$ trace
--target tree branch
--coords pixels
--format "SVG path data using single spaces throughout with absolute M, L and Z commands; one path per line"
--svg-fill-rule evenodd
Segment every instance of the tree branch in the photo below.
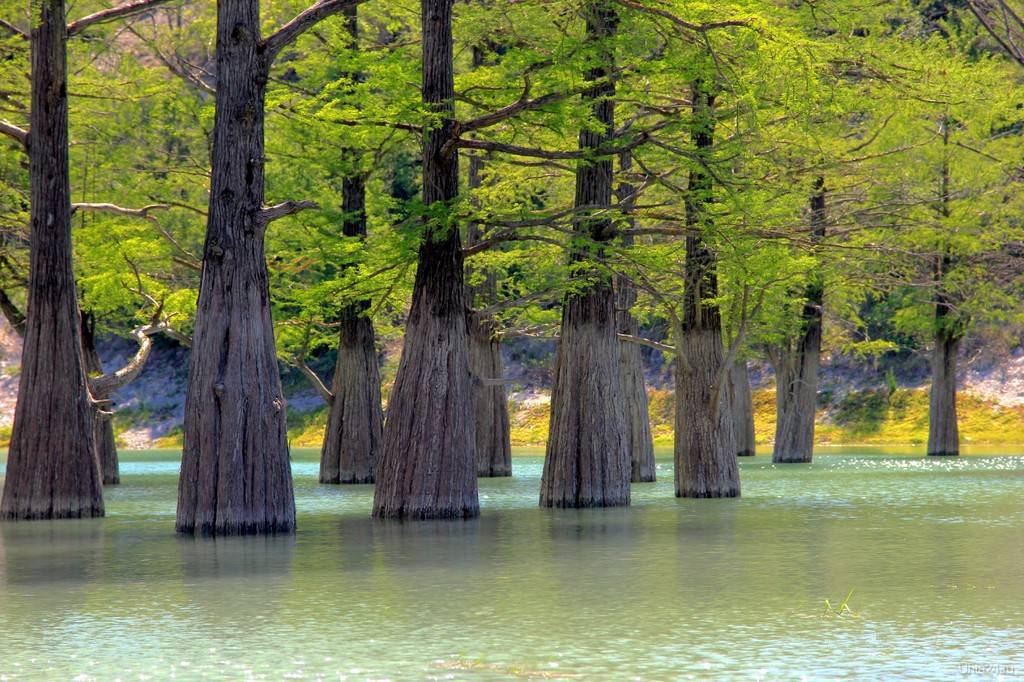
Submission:
M 705 33 L 711 30 L 729 27 L 749 27 L 749 23 L 742 20 L 729 20 L 716 22 L 712 22 L 705 24 L 696 24 L 682 19 L 674 15 L 667 11 L 646 6 L 631 0 L 616 0 L 617 4 L 640 12 L 652 14 L 666 18 L 678 27 L 687 30 L 701 33 Z
M 108 203 L 72 203 L 72 214 L 79 210 L 91 212 L 101 212 L 126 217 L 151 218 L 150 212 L 154 210 L 167 210 L 169 206 L 162 204 L 154 204 L 143 207 L 139 209 L 126 208 Z
M 146 11 L 161 4 L 165 4 L 171 0 L 136 0 L 113 8 L 97 12 L 70 23 L 67 27 L 68 38 L 78 35 L 91 26 L 132 16 Z
M 28 140 L 29 134 L 28 130 L 19 127 L 2 120 L 0 120 L 0 133 L 18 142 L 27 154 L 28 148 Z
M 288 201 L 273 206 L 265 207 L 258 213 L 258 219 L 262 226 L 266 227 L 269 223 L 284 217 L 289 216 L 308 209 L 320 209 L 320 205 L 315 201 L 306 200 L 308 201 Z
M 327 387 L 319 376 L 304 362 L 304 357 L 296 356 L 292 356 L 291 361 L 294 366 L 305 376 L 312 386 L 329 407 L 332 405 L 335 399 L 334 395 Z
M 664 344 L 641 337 L 622 333 L 617 333 L 617 338 L 621 341 L 649 347 L 653 349 L 658 350 L 671 355 L 675 355 L 676 351 L 675 347 Z
M 7 294 L 5 290 L 0 289 L 0 309 L 12 327 L 19 337 L 24 337 L 26 320 L 25 315 L 17 307 Z
M 0 28 L 7 30 L 11 34 L 26 40 L 30 37 L 28 33 L 19 28 L 14 24 L 4 20 L 0 20 Z
M 289 22 L 267 37 L 263 41 L 268 66 L 275 59 L 282 49 L 293 42 L 305 32 L 324 19 L 365 2 L 365 0 L 321 0 L 302 12 Z
M 119 389 L 125 386 L 137 377 L 142 370 L 152 350 L 152 342 L 151 335 L 165 329 L 166 323 L 157 323 L 135 329 L 131 335 L 139 344 L 139 348 L 135 356 L 122 368 L 114 372 L 88 378 L 89 390 L 94 398 L 102 401 Z

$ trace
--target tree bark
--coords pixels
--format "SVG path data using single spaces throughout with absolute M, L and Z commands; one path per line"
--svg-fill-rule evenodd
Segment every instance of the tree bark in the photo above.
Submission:
M 411 519 L 476 517 L 479 513 L 476 470 L 477 462 L 468 353 L 463 258 L 459 231 L 450 207 L 458 192 L 458 153 L 444 150 L 445 144 L 455 138 L 453 48 L 451 29 L 452 0 L 422 0 L 423 103 L 440 118 L 437 125 L 423 132 L 423 203 L 427 208 L 425 234 L 418 255 L 418 264 L 403 351 L 388 407 L 373 507 L 373 516 Z
M 94 426 L 96 447 L 102 473 L 102 480 L 104 485 L 115 485 L 120 483 L 119 474 L 119 465 L 112 419 L 112 414 L 105 410 L 96 410 Z M 85 367 L 89 375 L 103 375 L 103 366 L 95 345 L 94 327 L 90 315 L 82 315 L 82 339 Z M 98 395 L 97 399 L 106 398 Z
M 627 447 L 631 458 L 631 482 L 656 482 L 656 464 L 649 418 L 648 398 L 644 382 L 643 354 L 640 345 L 629 343 L 620 343 L 620 378 L 624 403 L 626 426 Z M 618 333 L 635 337 L 639 335 L 638 324 L 631 311 L 637 300 L 637 291 L 633 282 L 626 277 L 616 277 L 616 328 Z M 633 195 L 636 188 L 624 179 L 617 188 L 618 199 L 621 204 L 628 206 L 634 204 Z M 630 171 L 632 158 L 629 152 L 623 152 L 619 157 L 620 170 L 625 175 Z M 621 244 L 627 248 L 633 244 L 633 235 L 624 235 Z M 631 218 L 626 218 L 626 228 L 633 227 L 635 221 Z
M 382 439 L 383 417 L 381 406 L 380 378 L 375 335 L 372 321 L 367 315 L 370 305 L 366 300 L 345 306 L 340 312 L 339 343 L 329 414 L 321 454 L 319 482 L 324 483 L 364 484 L 373 482 Z M 365 239 L 367 233 L 365 175 L 355 168 L 343 181 L 343 210 L 346 215 L 341 229 L 346 237 Z M 354 7 L 346 12 L 353 49 L 357 47 L 358 32 L 357 11 Z M 357 162 L 357 150 L 345 150 L 354 166 Z
M 65 8 L 63 0 L 42 0 L 33 4 L 31 98 L 31 123 L 29 137 L 31 223 L 29 288 L 19 389 L 0 511 L 2 520 L 43 519 L 103 516 L 104 510 L 102 479 L 93 436 L 94 407 L 88 389 L 81 340 L 81 323 L 72 263 L 71 216 L 68 144 L 68 118 Z
M 504 477 L 512 475 L 510 421 L 507 394 L 504 384 L 488 384 L 474 381 L 473 388 L 476 429 L 477 475 L 481 477 Z M 497 275 L 491 268 L 482 272 L 483 280 L 478 284 L 468 283 L 466 287 L 469 313 L 469 359 L 472 376 L 482 379 L 502 379 L 504 372 L 501 351 L 501 341 L 496 332 L 497 327 L 493 320 L 474 312 L 475 308 L 495 303 L 497 299 Z M 482 186 L 483 160 L 476 153 L 468 158 L 468 184 L 470 191 Z M 479 223 L 471 222 L 467 229 L 467 247 L 480 243 L 482 239 L 481 229 Z M 485 49 L 475 44 L 472 49 L 472 67 L 477 68 L 485 64 Z M 466 279 L 471 280 L 473 276 L 473 267 L 467 264 Z
M 365 484 L 373 482 L 382 439 L 383 417 L 381 406 L 380 379 L 374 328 L 371 320 L 366 314 L 369 308 L 369 302 L 362 301 L 345 306 L 340 312 L 339 343 L 329 415 L 321 455 L 319 479 L 321 483 Z M 362 175 L 345 178 L 343 185 L 343 208 L 346 216 L 342 231 L 346 236 L 366 238 L 365 183 Z
M 746 360 L 737 359 L 730 370 L 729 375 L 729 396 L 733 414 L 734 436 L 736 443 L 737 457 L 755 456 L 756 450 L 755 426 L 752 399 L 752 393 Z
M 776 348 L 770 356 L 775 358 L 777 423 L 773 451 L 773 463 L 807 463 L 812 462 L 822 334 L 822 307 L 824 299 L 824 288 L 821 276 L 810 272 L 801 317 L 801 331 L 792 346 Z M 815 243 L 825 236 L 826 209 L 824 179 L 820 177 L 815 182 L 810 204 L 811 238 Z
M 697 80 L 692 84 L 691 97 L 693 104 L 693 143 L 695 154 L 702 163 L 691 170 L 686 195 L 686 219 L 690 234 L 686 240 L 685 285 L 681 315 L 676 333 L 679 358 L 675 362 L 676 402 L 675 441 L 675 487 L 677 496 L 701 498 L 740 496 L 740 483 L 732 417 L 725 381 L 728 370 L 725 364 L 720 311 L 716 303 L 710 302 L 718 296 L 718 289 L 715 253 L 701 236 L 709 224 L 708 206 L 713 200 L 713 178 L 703 165 L 710 161 L 714 134 L 714 95 L 704 82 Z
M 219 0 L 217 30 L 217 97 L 211 159 L 212 170 L 209 211 L 185 411 L 184 442 L 176 525 L 178 532 L 208 535 L 232 535 L 294 531 L 295 511 L 285 420 L 285 406 L 279 377 L 269 299 L 269 281 L 263 241 L 267 218 L 262 214 L 264 197 L 264 100 L 270 60 L 260 35 L 259 0 Z
M 615 296 L 611 278 L 588 263 L 590 255 L 583 247 L 571 257 L 576 268 L 589 268 L 593 280 L 580 291 L 567 294 L 563 304 L 561 332 L 555 359 L 549 433 L 541 485 L 540 504 L 547 507 L 582 507 L 629 505 L 631 468 L 619 368 L 620 350 L 616 331 Z M 614 85 L 609 83 L 591 88 L 583 94 L 597 125 L 580 131 L 579 148 L 584 151 L 598 148 L 609 141 L 614 130 Z M 612 163 L 610 158 L 579 163 L 576 173 L 575 207 L 611 205 L 612 196 Z M 618 20 L 612 3 L 596 2 L 585 5 L 587 40 L 601 45 L 614 36 Z M 611 220 L 583 217 L 574 228 L 598 245 L 611 239 Z M 606 77 L 614 65 L 610 52 L 584 76 L 592 82 Z
M 936 332 L 934 336 L 932 356 L 932 384 L 930 392 L 929 431 L 927 454 L 931 456 L 959 456 L 959 442 L 958 419 L 956 402 L 957 356 L 961 336 L 956 329 L 950 329 L 947 325 L 949 318 L 955 315 L 948 303 L 940 300 L 936 307 Z

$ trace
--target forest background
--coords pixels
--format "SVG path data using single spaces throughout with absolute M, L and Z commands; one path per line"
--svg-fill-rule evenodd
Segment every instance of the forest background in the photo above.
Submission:
M 1024 443 L 1019 252 L 1022 103 L 1020 68 L 975 20 L 966 2 L 897 2 L 688 4 L 687 17 L 699 23 L 727 19 L 744 24 L 710 52 L 725 89 L 717 124 L 726 130 L 711 166 L 722 183 L 715 227 L 728 339 L 753 370 L 758 441 L 766 445 L 774 431 L 774 374 L 768 349 L 792 336 L 813 279 L 823 281 L 824 347 L 817 442 L 922 442 L 927 439 L 929 358 L 935 344 L 935 301 L 950 305 L 964 325 L 959 382 L 974 391 L 959 412 L 965 442 Z M 296 366 L 308 365 L 330 384 L 338 307 L 366 299 L 378 336 L 385 399 L 397 364 L 414 269 L 419 187 L 418 131 L 427 114 L 418 109 L 416 7 L 365 7 L 357 51 L 344 20 L 329 21 L 304 38 L 274 67 L 268 89 L 268 194 L 277 199 L 317 200 L 322 208 L 272 224 L 267 243 L 278 346 L 289 406 L 291 444 L 319 446 L 328 412 Z M 128 335 L 158 313 L 176 333 L 155 338 L 153 355 L 136 381 L 114 395 L 116 428 L 125 446 L 179 446 L 188 351 L 181 343 L 192 330 L 208 186 L 208 155 L 212 113 L 212 3 L 178 2 L 118 26 L 97 27 L 71 46 L 72 191 L 82 205 L 114 204 L 129 211 L 80 209 L 73 220 L 81 307 L 96 333 L 104 366 L 120 366 L 135 352 Z M 568 101 L 586 59 L 572 46 L 571 3 L 537 3 L 516 16 L 513 4 L 462 7 L 456 28 L 459 106 L 473 112 L 546 92 L 561 93 L 482 133 L 472 153 L 489 163 L 486 180 L 466 192 L 469 205 L 483 208 L 494 247 L 478 256 L 477 277 L 501 284 L 489 307 L 503 341 L 514 444 L 541 444 L 547 436 L 546 402 L 560 299 L 574 286 L 563 267 L 574 238 L 564 231 L 573 170 L 564 159 L 522 151 L 571 147 L 588 114 Z M 682 221 L 678 181 L 694 163 L 665 124 L 662 137 L 634 152 L 650 169 L 619 174 L 651 186 L 650 199 L 621 215 L 641 245 L 608 267 L 643 284 L 633 305 L 643 349 L 655 439 L 666 442 L 673 432 L 671 357 L 651 345 L 670 343 L 670 312 Z M 637 13 L 651 24 L 620 32 L 615 57 L 634 71 L 620 78 L 618 95 L 633 123 L 679 109 L 693 63 L 659 61 L 673 36 L 673 14 Z M 27 172 L 16 137 L 7 136 L 0 151 L 0 304 L 16 324 L 27 278 Z M 27 46 L 18 30 L 25 8 L 11 1 L 2 16 L 0 117 L 18 127 L 27 119 Z M 343 234 L 342 183 L 351 175 L 363 175 L 369 187 L 366 241 Z M 0 437 L 9 435 L 18 371 L 19 341 L 9 325 L 4 328 Z M 808 239 L 809 201 L 820 178 L 827 189 L 827 230 L 822 239 Z M 266 2 L 268 22 L 294 9 L 289 2 Z M 935 259 L 948 267 L 937 277 Z

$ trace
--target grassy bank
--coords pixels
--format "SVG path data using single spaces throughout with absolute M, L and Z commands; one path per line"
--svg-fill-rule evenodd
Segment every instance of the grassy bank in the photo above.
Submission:
M 928 390 L 900 388 L 891 393 L 885 389 L 852 391 L 835 400 L 825 393 L 820 394 L 815 443 L 821 445 L 901 445 L 922 444 L 927 441 L 928 423 Z M 964 444 L 988 445 L 1024 444 L 1024 406 L 1005 407 L 969 394 L 960 394 L 958 402 L 961 439 Z M 549 404 L 545 402 L 512 403 L 510 407 L 512 445 L 518 447 L 543 445 L 547 436 Z M 320 448 L 327 417 L 327 406 L 313 411 L 291 413 L 288 418 L 290 443 L 297 448 Z M 673 439 L 674 395 L 668 390 L 650 390 L 649 395 L 652 432 L 656 446 L 670 446 Z M 775 426 L 775 390 L 754 391 L 755 427 L 758 445 L 769 446 L 773 438 Z M 155 444 L 162 448 L 181 448 L 181 431 L 179 427 Z M 118 431 L 140 425 L 140 416 L 132 413 L 114 421 Z M 9 428 L 0 428 L 0 447 L 6 447 L 10 432 Z

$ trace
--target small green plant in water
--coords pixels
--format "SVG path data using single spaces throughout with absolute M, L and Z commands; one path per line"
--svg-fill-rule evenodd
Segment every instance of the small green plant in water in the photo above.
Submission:
M 829 599 L 826 598 L 824 604 L 825 608 L 820 617 L 836 617 L 840 618 L 851 617 L 857 617 L 857 615 L 849 606 L 849 601 L 855 589 L 852 588 L 841 604 L 837 606 L 833 606 Z

